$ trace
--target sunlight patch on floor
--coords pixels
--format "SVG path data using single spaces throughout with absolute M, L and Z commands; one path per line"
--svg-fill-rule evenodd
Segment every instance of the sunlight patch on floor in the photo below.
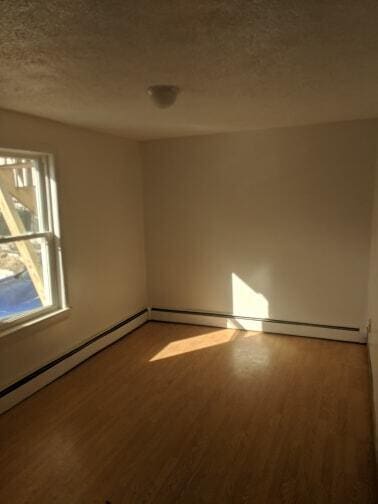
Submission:
M 163 359 L 197 351 L 232 342 L 237 338 L 249 338 L 255 336 L 261 335 L 262 331 L 248 331 L 240 330 L 240 327 L 236 326 L 233 328 L 238 330 L 238 332 L 227 330 L 229 329 L 221 329 L 196 336 L 175 341 L 170 343 L 154 356 L 150 360 L 149 362 L 157 361 Z
M 212 332 L 184 339 L 171 342 L 153 357 L 150 360 L 150 362 L 188 353 L 228 343 L 235 338 L 235 332 L 227 330 L 217 330 Z

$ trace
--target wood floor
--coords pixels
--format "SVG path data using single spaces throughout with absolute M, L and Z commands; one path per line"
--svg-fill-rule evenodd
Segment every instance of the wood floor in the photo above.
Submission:
M 172 324 L 149 323 L 99 354 L 0 417 L 0 503 L 31 503 L 98 504 L 190 503 L 316 504 L 349 503 L 367 504 L 376 502 L 368 372 L 366 346 L 355 344 Z

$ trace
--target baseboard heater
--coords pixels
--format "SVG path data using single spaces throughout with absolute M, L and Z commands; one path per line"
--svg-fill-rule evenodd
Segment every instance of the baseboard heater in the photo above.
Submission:
M 366 343 L 366 335 L 359 328 L 342 326 L 324 325 L 313 323 L 277 320 L 264 318 L 258 318 L 221 313 L 153 307 L 144 309 L 100 333 L 59 357 L 21 378 L 0 391 L 0 413 L 4 412 L 78 365 L 82 362 L 128 334 L 142 325 L 149 320 L 170 323 L 182 323 L 254 331 L 261 331 L 275 333 L 360 343 Z
M 150 320 L 165 322 L 184 323 L 245 330 L 254 331 L 259 331 L 334 340 L 361 343 L 366 343 L 367 339 L 365 334 L 357 327 L 326 325 L 315 323 L 258 318 L 224 313 L 186 310 L 167 308 L 154 307 L 150 309 Z
M 5 411 L 64 374 L 82 362 L 128 334 L 148 321 L 149 316 L 147 307 L 144 309 L 112 326 L 98 334 L 66 353 L 41 367 L 18 380 L 0 391 L 0 413 Z

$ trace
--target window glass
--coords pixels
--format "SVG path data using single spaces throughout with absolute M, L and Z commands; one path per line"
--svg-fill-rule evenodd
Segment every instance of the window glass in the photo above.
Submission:
M 42 201 L 39 189 L 39 173 L 36 167 L 36 161 L 23 158 L 0 157 L 0 236 L 13 236 L 42 230 Z
M 59 237 L 57 232 L 56 211 L 55 179 L 52 178 L 52 169 L 48 162 L 49 156 L 28 156 L 12 154 L 2 154 L 0 149 L 0 331 L 4 324 L 11 324 L 28 317 L 38 316 L 42 312 L 58 308 L 63 305 L 63 293 L 61 283 L 62 274 L 61 269 Z
M 19 315 L 32 310 L 51 305 L 51 301 L 49 293 L 49 264 L 48 247 L 44 238 L 25 240 L 0 244 L 0 318 L 8 317 L 14 315 Z

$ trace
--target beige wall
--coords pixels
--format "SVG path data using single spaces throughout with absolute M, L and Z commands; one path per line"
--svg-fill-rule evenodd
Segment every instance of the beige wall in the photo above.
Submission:
M 146 142 L 143 147 L 149 304 L 153 306 L 207 310 L 293 321 L 363 327 L 366 321 L 367 284 L 373 175 L 377 121 L 356 121 L 307 127 L 248 132 Z
M 139 148 L 137 143 L 19 114 L 0 111 L 0 147 L 50 152 L 55 155 L 57 172 L 63 249 L 68 302 L 72 309 L 67 315 L 49 322 L 45 322 L 0 338 L 0 388 L 5 386 L 112 325 L 128 317 L 146 306 L 142 190 Z
M 375 172 L 374 195 L 373 216 L 372 220 L 371 235 L 370 273 L 369 278 L 368 316 L 371 322 L 371 329 L 368 341 L 371 366 L 373 386 L 373 396 L 375 412 L 375 419 L 378 420 L 378 147 L 377 149 L 376 168 Z M 378 433 L 376 429 L 376 448 L 378 451 Z M 377 148 L 378 146 L 378 134 L 377 136 Z

